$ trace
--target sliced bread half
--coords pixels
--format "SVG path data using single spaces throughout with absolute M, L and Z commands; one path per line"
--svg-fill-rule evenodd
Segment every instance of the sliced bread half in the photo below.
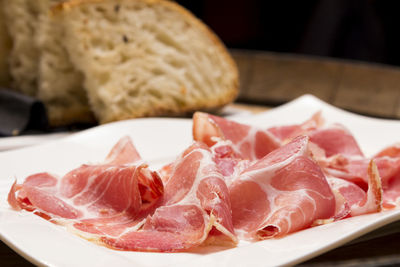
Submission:
M 189 12 L 174 2 L 159 0 L 71 0 L 60 4 L 54 10 L 54 16 L 61 22 L 65 45 L 75 67 L 84 74 L 84 82 L 92 109 L 101 123 L 137 117 L 150 116 L 179 115 L 197 110 L 210 110 L 218 108 L 234 100 L 238 92 L 238 73 L 236 65 L 223 44 L 211 30 Z

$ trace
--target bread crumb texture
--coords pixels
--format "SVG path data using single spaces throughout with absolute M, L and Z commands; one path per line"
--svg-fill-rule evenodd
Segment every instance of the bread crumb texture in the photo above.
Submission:
M 7 30 L 11 37 L 12 41 L 12 47 L 9 53 L 9 58 L 8 62 L 9 66 L 9 70 L 13 79 L 12 86 L 17 90 L 23 93 L 31 96 L 35 96 L 37 91 L 37 64 L 39 56 L 39 52 L 34 42 L 35 31 L 37 24 L 38 9 L 34 2 L 30 0 L 16 0 L 8 1 L 2 0 L 1 5 Z
M 190 13 L 175 3 L 164 1 L 138 0 L 67 1 L 56 8 L 54 14 L 62 23 L 64 38 L 63 43 L 67 49 L 73 64 L 84 76 L 84 86 L 87 91 L 92 109 L 101 123 L 137 117 L 165 115 L 178 115 L 200 109 L 210 109 L 220 107 L 234 100 L 238 92 L 238 74 L 236 65 L 220 40 L 201 22 Z
M 64 35 L 62 27 L 49 13 L 49 9 L 63 0 L 35 0 L 39 5 L 40 10 L 38 20 L 38 25 L 35 38 L 36 44 L 40 52 L 39 64 L 38 68 L 39 72 L 37 97 L 45 103 L 48 110 L 50 123 L 53 125 L 58 125 L 78 123 L 89 123 L 94 122 L 94 116 L 90 109 L 86 92 L 83 85 L 83 74 L 75 68 L 64 45 Z

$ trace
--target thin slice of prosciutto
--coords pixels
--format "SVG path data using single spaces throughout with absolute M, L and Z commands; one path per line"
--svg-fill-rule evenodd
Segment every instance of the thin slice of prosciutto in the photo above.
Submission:
M 324 169 L 328 173 L 333 176 L 347 180 L 355 183 L 361 187 L 366 191 L 368 187 L 368 173 L 367 175 L 368 166 L 371 160 L 374 160 L 379 172 L 382 186 L 383 188 L 387 188 L 389 182 L 393 176 L 397 174 L 400 170 L 400 158 L 391 158 L 386 156 L 373 158 L 361 157 L 348 157 L 340 155 L 336 155 L 329 158 L 319 158 L 318 160 L 320 164 Z
M 163 185 L 158 174 L 148 169 L 147 165 L 141 161 L 140 157 L 129 137 L 123 137 L 111 150 L 104 163 L 92 165 L 85 164 L 60 177 L 47 173 L 40 173 L 28 176 L 22 184 L 14 183 L 8 195 L 8 201 L 15 210 L 24 209 L 35 213 L 53 222 L 63 224 L 80 231 L 91 233 L 111 233 L 122 232 L 127 223 L 131 226 L 140 212 L 155 204 L 163 193 Z
M 143 226 L 140 230 L 126 231 L 118 237 L 103 236 L 101 241 L 113 248 L 127 250 L 154 251 L 183 251 L 197 246 L 205 242 L 210 237 L 236 244 L 237 240 L 233 227 L 229 192 L 222 175 L 217 168 L 210 151 L 207 146 L 201 143 L 195 143 L 187 149 L 183 153 L 170 168 L 172 173 L 165 186 L 164 196 L 157 209 L 145 219 Z
M 349 130 L 341 124 L 337 123 L 329 125 L 326 125 L 321 111 L 316 113 L 310 118 L 301 124 L 297 124 L 272 127 L 268 129 L 275 137 L 285 143 L 300 135 L 306 135 L 310 137 L 310 142 L 314 143 L 324 150 L 326 158 L 338 154 L 346 156 L 364 156 L 356 140 Z
M 330 176 L 327 176 L 328 181 L 336 198 L 336 212 L 334 216 L 334 220 L 342 219 L 346 217 L 370 213 L 378 212 L 382 210 L 382 193 L 381 181 L 377 167 L 374 161 L 372 159 L 368 165 L 367 173 L 368 179 L 368 190 L 366 192 L 360 187 L 354 183 L 343 179 Z
M 263 157 L 280 146 L 280 141 L 269 132 L 268 130 L 249 125 L 243 124 L 217 116 L 200 112 L 196 112 L 193 117 L 193 136 L 194 140 L 203 142 L 210 147 L 216 143 L 218 139 L 226 140 L 230 141 L 235 154 L 242 159 L 252 160 L 259 159 Z
M 382 179 L 383 197 L 383 208 L 390 209 L 400 207 L 400 144 L 395 144 L 385 148 L 379 152 L 373 157 L 375 161 L 379 160 L 382 162 L 379 171 L 383 177 Z
M 310 142 L 314 143 L 324 150 L 327 157 L 340 154 L 346 156 L 364 156 L 356 140 L 349 130 L 342 125 L 338 124 L 334 124 L 327 127 L 320 128 L 313 131 L 308 134 L 310 138 Z
M 272 133 L 275 137 L 285 143 L 296 137 L 300 135 L 307 135 L 307 133 L 322 127 L 325 122 L 322 116 L 322 112 L 320 111 L 314 114 L 307 120 L 300 124 L 285 125 L 281 126 L 276 126 L 268 128 L 268 131 Z
M 309 157 L 307 147 L 309 142 L 307 136 L 298 136 L 289 143 L 272 152 L 260 160 L 256 161 L 243 171 L 232 183 L 229 188 L 230 192 L 234 227 L 239 236 L 246 239 L 262 239 L 282 236 L 311 226 L 315 220 L 331 218 L 335 212 L 335 198 L 325 177 L 319 166 Z

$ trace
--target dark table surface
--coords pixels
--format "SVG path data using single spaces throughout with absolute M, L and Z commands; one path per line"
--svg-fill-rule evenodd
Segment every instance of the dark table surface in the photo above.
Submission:
M 241 80 L 241 92 L 237 101 L 246 105 L 236 105 L 238 107 L 254 111 L 261 111 L 273 106 L 284 103 L 304 94 L 313 94 L 321 99 L 338 107 L 358 113 L 376 117 L 396 119 L 400 119 L 400 68 L 389 66 L 320 58 L 264 52 L 233 50 L 232 53 L 239 67 Z M 392 223 L 361 238 L 300 264 L 302 266 L 400 266 L 400 223 Z M 33 266 L 2 242 L 0 242 L 0 266 Z

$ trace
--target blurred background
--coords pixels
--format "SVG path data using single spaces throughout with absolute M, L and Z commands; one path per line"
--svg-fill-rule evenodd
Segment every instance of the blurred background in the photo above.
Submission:
M 273 1 L 251 0 L 177 0 L 213 29 L 230 50 L 239 68 L 241 89 L 237 101 L 243 103 L 276 106 L 292 100 L 305 94 L 311 94 L 337 107 L 361 114 L 383 118 L 400 119 L 400 0 L 311 0 L 291 1 L 287 0 Z
M 251 0 L 179 0 L 177 2 L 189 9 L 213 29 L 229 48 L 238 48 L 256 50 L 264 50 L 351 59 L 395 65 L 400 65 L 400 40 L 399 35 L 400 15 L 400 1 L 392 0 L 313 0 L 291 1 L 287 0 L 275 1 Z

